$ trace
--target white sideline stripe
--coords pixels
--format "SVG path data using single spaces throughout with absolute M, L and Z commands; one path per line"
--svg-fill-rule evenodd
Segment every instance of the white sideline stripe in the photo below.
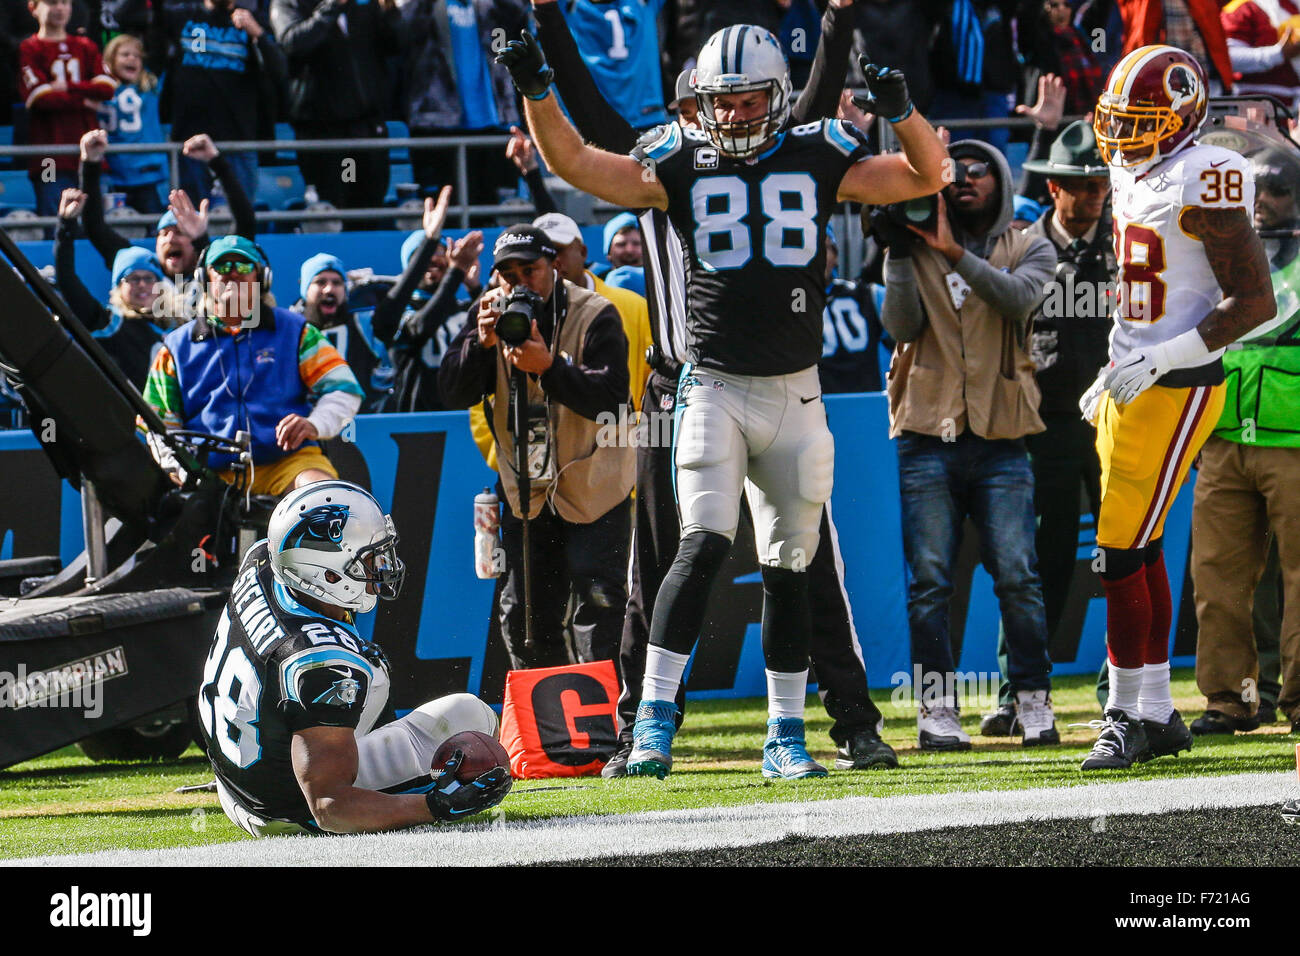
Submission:
M 1278 804 L 1295 795 L 1294 775 L 1284 772 L 1155 780 L 1036 789 L 952 792 L 884 798 L 868 797 L 556 819 L 498 826 L 488 825 L 339 837 L 281 837 L 166 850 L 124 850 L 4 861 L 5 865 L 89 866 L 358 866 L 504 865 L 743 846 L 777 841 L 788 836 L 842 837 L 1052 819 L 1064 819 Z

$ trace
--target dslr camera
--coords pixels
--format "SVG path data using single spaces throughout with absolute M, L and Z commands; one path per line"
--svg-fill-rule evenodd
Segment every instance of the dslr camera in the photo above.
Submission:
M 894 203 L 881 207 L 883 216 L 891 224 L 906 232 L 909 225 L 927 232 L 933 231 L 936 227 L 938 212 L 938 193 Z M 959 185 L 965 181 L 965 168 L 961 163 L 953 162 L 952 166 L 954 178 L 953 183 Z
M 526 286 L 515 286 L 503 300 L 502 311 L 495 324 L 496 335 L 509 347 L 518 347 L 531 337 L 532 323 L 540 316 L 545 303 L 541 296 Z

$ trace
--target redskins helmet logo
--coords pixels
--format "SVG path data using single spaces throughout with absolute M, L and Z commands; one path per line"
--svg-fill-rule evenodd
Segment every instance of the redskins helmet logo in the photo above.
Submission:
M 1163 80 L 1164 89 L 1169 98 L 1171 109 L 1176 112 L 1185 105 L 1193 102 L 1200 96 L 1199 81 L 1190 68 L 1183 64 L 1175 63 L 1166 70 Z

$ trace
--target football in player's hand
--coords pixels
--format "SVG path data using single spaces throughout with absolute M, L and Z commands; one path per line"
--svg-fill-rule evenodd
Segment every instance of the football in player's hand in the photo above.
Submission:
M 480 731 L 464 731 L 449 738 L 439 747 L 434 756 L 431 768 L 435 777 L 441 773 L 456 750 L 463 752 L 463 760 L 456 773 L 456 780 L 467 783 L 498 766 L 508 769 L 510 765 L 508 753 L 494 737 Z

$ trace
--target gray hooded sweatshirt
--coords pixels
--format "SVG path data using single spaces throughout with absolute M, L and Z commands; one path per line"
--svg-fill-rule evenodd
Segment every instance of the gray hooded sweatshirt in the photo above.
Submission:
M 1004 154 L 980 140 L 961 140 L 950 145 L 949 152 L 955 158 L 970 158 L 990 163 L 997 172 L 1000 211 L 989 232 L 983 236 L 965 235 L 956 222 L 949 217 L 954 237 L 967 252 L 951 268 L 971 286 L 971 292 L 1016 324 L 1017 337 L 1023 339 L 1026 324 L 1044 294 L 1045 285 L 1054 277 L 1058 254 L 1049 239 L 1040 236 L 1028 248 L 1013 272 L 1005 272 L 991 266 L 984 260 L 995 240 L 1011 227 L 1015 187 Z M 884 271 L 886 293 L 881 312 L 882 325 L 898 342 L 910 342 L 919 337 L 926 321 L 911 257 L 897 258 L 887 252 Z

